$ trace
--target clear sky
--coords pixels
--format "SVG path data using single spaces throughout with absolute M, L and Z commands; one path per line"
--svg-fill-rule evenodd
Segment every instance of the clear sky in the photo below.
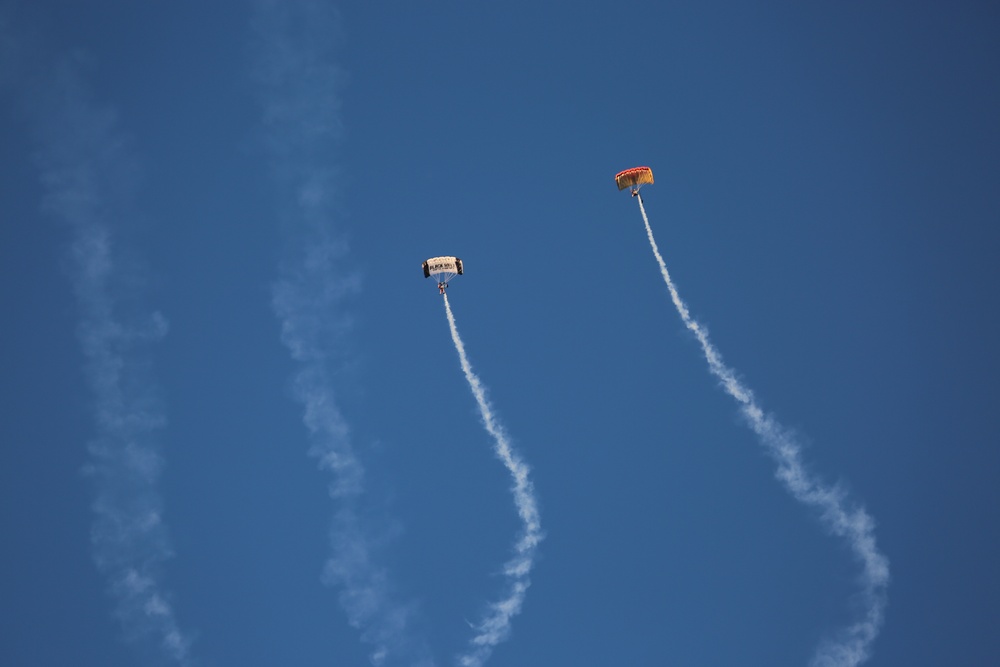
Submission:
M 0 0 L 0 665 L 147 666 L 493 665 L 497 667 L 645 665 L 807 665 L 859 621 L 872 633 L 859 652 L 826 665 L 992 665 L 1000 651 L 1000 461 L 997 254 L 1000 246 L 1000 12 L 991 3 L 829 2 L 568 3 L 243 1 L 147 3 Z M 785 434 L 826 505 L 803 504 L 778 477 L 773 450 L 710 371 L 701 345 L 676 310 L 648 241 L 637 201 L 614 187 L 616 171 L 648 164 L 657 182 L 642 189 L 644 207 L 673 284 L 736 380 Z M 471 367 L 463 373 L 440 295 L 419 264 L 433 255 L 459 255 L 466 266 L 447 294 Z M 483 382 L 487 409 L 516 460 L 505 466 L 466 377 Z M 857 556 L 859 535 L 889 566 L 874 587 Z M 842 536 L 824 512 L 839 508 L 875 522 Z M 537 503 L 542 541 L 518 556 L 526 533 L 526 503 Z M 512 472 L 533 485 L 512 493 Z

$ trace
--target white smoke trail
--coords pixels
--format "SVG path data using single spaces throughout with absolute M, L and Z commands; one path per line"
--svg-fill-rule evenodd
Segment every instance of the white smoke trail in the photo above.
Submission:
M 166 334 L 167 322 L 160 313 L 137 315 L 142 306 L 127 305 L 121 297 L 137 279 L 122 267 L 114 241 L 114 227 L 123 228 L 133 217 L 128 211 L 128 182 L 134 167 L 113 112 L 94 105 L 73 61 L 59 65 L 54 76 L 38 75 L 40 82 L 27 81 L 24 105 L 35 126 L 40 148 L 35 157 L 45 190 L 43 210 L 68 224 L 73 231 L 71 275 L 81 317 L 78 331 L 93 397 L 97 436 L 87 445 L 92 458 L 84 468 L 96 491 L 91 536 L 94 560 L 107 580 L 125 637 L 174 665 L 190 665 L 190 639 L 180 631 L 169 596 L 162 584 L 162 565 L 173 556 L 162 517 L 163 503 L 156 487 L 163 463 L 155 436 L 166 422 L 144 347 Z
M 530 469 L 514 450 L 504 429 L 494 415 L 481 380 L 473 371 L 457 328 L 448 297 L 445 292 L 444 303 L 451 334 L 465 376 L 478 406 L 485 429 L 495 441 L 494 451 L 514 479 L 512 491 L 516 508 L 522 523 L 522 531 L 514 546 L 514 554 L 505 564 L 503 570 L 511 586 L 506 597 L 489 605 L 489 613 L 475 626 L 476 636 L 470 641 L 471 649 L 459 657 L 459 663 L 464 667 L 479 667 L 488 659 L 494 647 L 505 639 L 509 633 L 511 619 L 520 612 L 530 581 L 529 577 L 537 548 L 543 537 L 539 513 L 532 483 L 529 478 Z
M 294 379 L 295 395 L 304 407 L 303 420 L 312 441 L 309 453 L 330 476 L 329 494 L 338 506 L 330 530 L 331 554 L 324 567 L 323 582 L 340 588 L 339 600 L 351 626 L 360 629 L 362 640 L 372 645 L 370 657 L 373 664 L 429 664 L 423 645 L 410 637 L 414 606 L 395 601 L 389 575 L 377 562 L 377 540 L 363 520 L 365 471 L 352 443 L 349 424 L 339 408 L 333 368 L 350 322 L 343 301 L 358 289 L 358 280 L 341 269 L 348 245 L 337 234 L 334 223 L 339 192 L 335 167 L 330 163 L 341 133 L 339 110 L 343 74 L 333 62 L 332 52 L 338 40 L 338 19 L 327 3 L 298 0 L 259 0 L 253 22 L 257 54 L 255 77 L 258 82 L 271 165 L 286 201 L 280 212 L 299 244 L 281 268 L 281 278 L 274 287 L 272 305 L 281 325 L 281 338 L 299 367 Z
M 823 523 L 831 533 L 844 539 L 861 565 L 861 599 L 865 608 L 861 618 L 821 645 L 811 663 L 815 667 L 850 667 L 864 662 L 870 656 L 870 647 L 882 626 L 889 574 L 888 559 L 877 549 L 874 532 L 875 522 L 862 506 L 851 505 L 842 489 L 828 486 L 808 473 L 801 459 L 802 447 L 791 433 L 758 406 L 751 391 L 738 380 L 734 371 L 723 363 L 721 356 L 709 339 L 707 330 L 690 316 L 689 309 L 680 297 L 658 248 L 640 195 L 638 200 L 649 241 L 674 304 L 685 325 L 698 339 L 712 374 L 718 378 L 726 392 L 737 401 L 744 416 L 778 466 L 776 475 L 795 499 L 818 510 Z

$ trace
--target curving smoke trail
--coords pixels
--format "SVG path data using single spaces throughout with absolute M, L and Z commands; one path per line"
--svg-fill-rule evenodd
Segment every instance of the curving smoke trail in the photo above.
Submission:
M 888 560 L 877 548 L 874 532 L 875 522 L 865 509 L 849 501 L 842 489 L 825 485 L 806 470 L 801 457 L 802 447 L 792 433 L 759 407 L 750 389 L 741 383 L 733 370 L 723 363 L 721 356 L 709 339 L 707 330 L 691 317 L 688 307 L 680 297 L 657 246 L 640 194 L 638 200 L 650 244 L 673 302 L 685 325 L 698 339 L 712 374 L 719 379 L 724 390 L 739 403 L 741 411 L 767 451 L 777 464 L 777 476 L 795 499 L 818 510 L 822 522 L 831 533 L 844 539 L 861 565 L 861 598 L 864 610 L 859 619 L 819 646 L 811 664 L 815 667 L 847 667 L 861 664 L 870 656 L 870 647 L 882 626 L 889 574 Z
M 173 556 L 163 518 L 163 504 L 157 486 L 163 463 L 156 435 L 167 423 L 149 367 L 148 344 L 165 336 L 168 324 L 163 316 L 127 299 L 140 278 L 129 267 L 116 236 L 137 218 L 129 211 L 130 183 L 135 167 L 113 111 L 95 104 L 79 72 L 80 60 L 66 60 L 57 65 L 54 74 L 40 70 L 24 73 L 22 103 L 33 124 L 39 147 L 34 157 L 44 188 L 43 210 L 72 229 L 70 273 L 80 315 L 78 331 L 92 397 L 96 435 L 88 445 L 90 459 L 83 469 L 94 485 L 92 551 L 98 569 L 107 581 L 125 637 L 139 649 L 153 653 L 158 660 L 181 666 L 190 665 L 190 639 L 180 630 L 169 595 L 162 584 L 162 565 Z M 9 55 L 18 49 L 8 43 L 2 50 Z
M 334 369 L 351 321 L 343 301 L 358 289 L 358 278 L 339 269 L 348 250 L 334 223 L 338 209 L 338 172 L 331 159 L 340 137 L 340 90 L 344 75 L 333 61 L 332 51 L 338 40 L 338 16 L 327 3 L 304 0 L 259 0 L 253 22 L 256 58 L 254 75 L 258 85 L 267 149 L 281 198 L 280 214 L 296 243 L 281 267 L 271 303 L 281 326 L 281 339 L 298 365 L 294 380 L 295 396 L 304 408 L 303 420 L 311 440 L 309 453 L 330 476 L 329 494 L 337 505 L 330 529 L 331 554 L 324 567 L 323 583 L 339 588 L 339 601 L 351 625 L 361 631 L 362 640 L 372 645 L 370 657 L 373 664 L 431 664 L 421 643 L 410 638 L 414 605 L 396 601 L 387 571 L 378 564 L 377 546 L 382 541 L 363 520 L 365 471 L 352 443 L 349 424 L 339 408 Z
M 460 360 L 461 367 L 477 403 L 484 426 L 495 442 L 494 452 L 514 478 L 512 491 L 516 508 L 522 523 L 522 531 L 514 546 L 514 554 L 504 565 L 504 572 L 510 585 L 506 597 L 489 605 L 489 611 L 483 620 L 474 626 L 476 634 L 468 651 L 459 657 L 459 663 L 464 667 L 479 667 L 488 659 L 494 647 L 505 639 L 509 633 L 511 619 L 520 612 L 530 581 L 529 577 L 537 547 L 543 538 L 538 507 L 532 483 L 528 477 L 530 469 L 513 448 L 503 427 L 497 420 L 480 379 L 473 371 L 457 328 L 448 297 L 445 292 L 444 302 L 451 335 Z

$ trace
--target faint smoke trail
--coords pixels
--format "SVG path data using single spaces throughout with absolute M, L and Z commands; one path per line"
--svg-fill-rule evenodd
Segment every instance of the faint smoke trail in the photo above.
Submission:
M 506 433 L 495 417 L 480 379 L 473 371 L 458 331 L 448 297 L 445 292 L 444 303 L 452 338 L 459 357 L 461 366 L 478 406 L 484 426 L 495 442 L 495 452 L 512 476 L 514 502 L 523 525 L 522 532 L 514 546 L 514 556 L 504 564 L 504 573 L 511 585 L 506 598 L 490 604 L 490 610 L 484 619 L 475 627 L 477 634 L 471 641 L 471 649 L 459 658 L 459 663 L 465 667 L 480 667 L 489 657 L 493 648 L 508 636 L 512 617 L 519 613 L 530 582 L 529 576 L 537 547 L 543 538 L 539 513 L 532 483 L 528 477 L 530 469 L 513 449 Z
M 777 476 L 796 500 L 818 509 L 823 524 L 835 535 L 845 540 L 862 566 L 861 582 L 864 611 L 860 619 L 820 646 L 811 663 L 814 667 L 842 667 L 858 665 L 869 658 L 870 647 L 882 626 L 889 574 L 888 559 L 877 549 L 874 532 L 875 522 L 863 508 L 850 503 L 843 490 L 825 485 L 807 472 L 801 460 L 801 447 L 792 434 L 758 406 L 751 391 L 738 380 L 734 371 L 725 365 L 719 353 L 709 340 L 707 330 L 691 317 L 688 308 L 679 295 L 656 244 L 640 194 L 638 200 L 649 241 L 674 304 L 685 325 L 696 337 L 700 343 L 712 374 L 719 379 L 725 391 L 740 403 L 741 411 L 777 465 Z
M 339 408 L 334 376 L 350 321 L 344 305 L 345 298 L 358 290 L 358 280 L 341 269 L 348 245 L 338 235 L 333 220 L 338 212 L 338 173 L 331 160 L 341 133 L 339 110 L 343 74 L 333 61 L 333 49 L 339 40 L 339 21 L 328 3 L 296 0 L 263 0 L 257 3 L 253 26 L 257 56 L 254 75 L 259 85 L 266 142 L 281 198 L 281 215 L 295 241 L 295 247 L 281 266 L 281 277 L 274 287 L 272 305 L 281 325 L 281 339 L 299 365 L 294 380 L 295 395 L 304 407 L 303 420 L 312 441 L 309 453 L 331 477 L 329 491 L 337 506 L 330 532 L 331 554 L 324 567 L 323 583 L 340 588 L 339 600 L 351 625 L 361 631 L 362 640 L 372 645 L 371 661 L 375 664 L 428 664 L 422 645 L 409 638 L 414 606 L 396 601 L 386 569 L 377 564 L 377 538 L 363 520 L 365 471 L 352 443 L 349 424 Z
M 124 230 L 131 218 L 127 202 L 133 164 L 113 112 L 96 106 L 77 72 L 78 62 L 63 62 L 52 79 L 45 75 L 40 85 L 26 84 L 25 109 L 36 125 L 40 148 L 35 157 L 45 190 L 43 210 L 68 224 L 73 231 L 71 275 L 81 317 L 78 331 L 92 393 L 97 435 L 88 446 L 91 458 L 84 470 L 95 486 L 94 519 L 91 534 L 95 563 L 108 582 L 126 638 L 172 664 L 190 665 L 189 639 L 179 630 L 171 602 L 162 585 L 162 566 L 172 555 L 162 517 L 162 502 L 157 488 L 162 462 L 155 435 L 166 423 L 150 371 L 146 345 L 166 335 L 167 323 L 160 313 L 145 314 L 141 305 L 129 305 L 123 298 L 138 278 L 122 265 L 120 251 L 115 249 L 113 228 Z

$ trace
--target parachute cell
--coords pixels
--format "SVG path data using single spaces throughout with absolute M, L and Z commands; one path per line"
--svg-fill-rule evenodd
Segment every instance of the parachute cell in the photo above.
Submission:
M 615 175 L 615 179 L 618 189 L 621 190 L 631 187 L 633 188 L 633 192 L 637 192 L 641 185 L 646 184 L 652 184 L 654 181 L 652 171 L 649 167 L 642 166 L 624 170 Z
M 425 278 L 432 276 L 447 276 L 444 280 L 446 281 L 457 275 L 462 275 L 464 271 L 462 260 L 456 257 L 450 256 L 443 256 L 427 259 L 422 266 Z M 443 279 L 439 277 L 439 280 Z

